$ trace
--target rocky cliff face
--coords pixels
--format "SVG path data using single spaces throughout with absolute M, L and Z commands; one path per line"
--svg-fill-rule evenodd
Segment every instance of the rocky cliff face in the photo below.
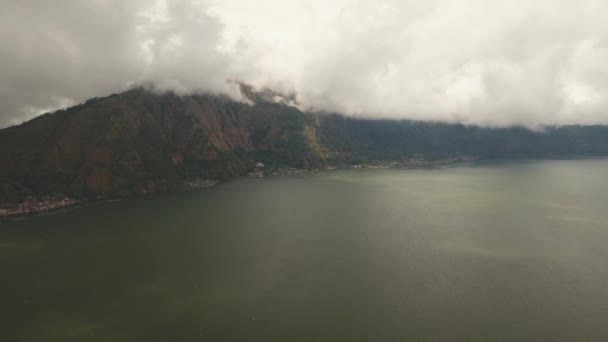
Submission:
M 488 157 L 543 157 L 608 154 L 608 128 L 599 126 L 550 128 L 544 133 L 533 132 L 522 128 L 497 129 L 402 121 L 360 120 L 336 115 L 305 113 L 289 105 L 295 103 L 295 96 L 277 98 L 272 93 L 256 93 L 250 88 L 244 88 L 244 93 L 255 104 L 245 104 L 220 96 L 203 95 L 182 97 L 171 94 L 161 95 L 138 89 L 104 98 L 92 99 L 81 105 L 39 117 L 22 125 L 0 130 L 0 202 L 14 201 L 29 196 L 65 194 L 78 198 L 118 197 L 170 190 L 196 179 L 228 179 L 252 171 L 258 161 L 270 167 L 321 168 L 330 165 L 406 159 L 415 156 L 429 159 L 465 155 Z
M 94 99 L 73 108 L 42 116 L 24 124 L 0 131 L 0 178 L 2 182 L 2 197 L 6 199 L 19 197 L 25 194 L 70 193 L 77 197 L 122 196 L 169 190 L 190 178 L 225 179 L 243 174 L 253 167 L 257 159 L 271 165 L 276 163 L 305 168 L 322 165 L 323 160 L 315 146 L 308 143 L 316 129 L 312 117 L 288 106 L 267 102 L 251 105 L 235 102 L 219 96 L 195 96 L 181 97 L 171 94 L 159 95 L 139 89 L 101 99 Z

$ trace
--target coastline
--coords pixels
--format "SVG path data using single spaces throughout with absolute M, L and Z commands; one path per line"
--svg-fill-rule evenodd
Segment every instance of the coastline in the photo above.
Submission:
M 439 168 L 445 166 L 452 166 L 468 164 L 479 161 L 477 157 L 460 157 L 447 159 L 427 160 L 419 158 L 398 161 L 351 164 L 330 165 L 324 168 L 318 168 L 304 169 L 289 167 L 268 168 L 258 162 L 254 169 L 241 177 L 255 178 L 299 176 L 313 174 L 323 171 L 358 169 L 372 170 L 377 169 L 400 169 L 404 170 L 411 169 Z M 93 205 L 120 201 L 131 196 L 112 198 L 78 199 L 64 194 L 57 194 L 37 197 L 31 196 L 18 202 L 8 203 L 0 203 L 0 223 L 4 220 L 16 220 L 32 216 L 49 215 L 63 211 Z M 184 181 L 175 191 L 184 190 L 189 191 L 210 188 L 222 182 L 218 180 L 198 179 Z
M 0 218 L 9 218 L 32 215 L 39 213 L 51 212 L 65 208 L 73 207 L 83 203 L 84 202 L 69 196 L 62 195 L 56 194 L 58 195 L 53 195 L 38 197 L 31 196 L 26 198 L 19 202 L 7 203 L 0 206 Z
M 37 198 L 32 196 L 32 198 L 24 200 L 18 203 L 10 203 L 0 205 L 0 223 L 4 221 L 11 221 L 23 219 L 30 217 L 51 215 L 69 210 L 86 207 L 94 205 L 110 203 L 122 201 L 125 198 L 97 199 L 90 199 L 92 200 L 82 199 L 80 200 L 72 199 L 72 203 L 63 205 L 59 204 L 51 206 L 36 206 L 35 203 L 40 202 L 43 197 Z

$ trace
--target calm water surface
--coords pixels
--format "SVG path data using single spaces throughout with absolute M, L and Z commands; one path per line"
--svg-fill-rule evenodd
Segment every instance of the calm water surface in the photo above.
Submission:
M 0 341 L 390 341 L 608 341 L 608 160 L 576 160 L 502 163 L 424 170 L 333 171 L 307 177 L 238 180 L 204 191 L 144 198 L 84 208 L 54 215 L 0 223 Z

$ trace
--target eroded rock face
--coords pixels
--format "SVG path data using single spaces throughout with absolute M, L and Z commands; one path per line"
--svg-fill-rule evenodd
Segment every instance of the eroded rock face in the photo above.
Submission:
M 171 94 L 160 95 L 138 89 L 121 94 L 93 100 L 67 110 L 45 115 L 19 126 L 0 131 L 0 160 L 3 166 L 0 172 L 0 180 L 5 180 L 0 200 L 15 199 L 25 196 L 59 192 L 79 197 L 112 197 L 163 191 L 179 187 L 187 179 L 224 179 L 244 174 L 255 168 L 256 160 L 299 166 L 321 163 L 318 153 L 307 146 L 303 132 L 305 127 L 313 123 L 309 116 L 292 107 L 273 103 L 250 105 L 233 101 L 223 97 L 206 95 L 181 97 Z
M 333 114 L 305 113 L 288 104 L 295 103 L 295 96 L 282 97 L 268 91 L 257 93 L 250 87 L 243 87 L 244 94 L 252 103 L 240 103 L 221 96 L 204 95 L 186 96 L 152 93 L 142 89 L 136 89 L 104 98 L 97 98 L 72 108 L 41 116 L 22 125 L 0 130 L 0 204 L 56 194 L 78 199 L 122 197 L 170 190 L 185 186 L 194 187 L 207 183 L 196 180 L 221 180 L 247 174 L 260 175 L 282 173 L 274 170 L 323 169 L 330 165 L 345 166 L 416 160 L 459 159 L 472 156 L 498 158 L 571 156 L 578 155 L 608 155 L 608 126 L 573 126 L 548 128 L 542 133 L 519 128 L 496 129 L 435 123 L 355 119 Z

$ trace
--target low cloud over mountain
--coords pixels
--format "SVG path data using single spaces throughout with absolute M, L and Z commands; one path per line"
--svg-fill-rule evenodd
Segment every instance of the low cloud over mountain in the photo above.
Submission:
M 173 90 L 179 93 L 206 92 L 234 92 L 234 80 L 297 95 L 303 108 L 341 112 L 358 116 L 448 121 L 492 126 L 608 123 L 608 23 L 604 18 L 608 3 L 598 0 L 546 0 L 512 1 L 484 0 L 385 1 L 339 0 L 329 2 L 318 0 L 297 1 L 193 0 L 53 1 L 1 0 L 0 9 L 0 127 L 19 123 L 42 112 L 80 102 L 88 98 L 121 91 L 138 84 L 148 84 L 160 90 Z

